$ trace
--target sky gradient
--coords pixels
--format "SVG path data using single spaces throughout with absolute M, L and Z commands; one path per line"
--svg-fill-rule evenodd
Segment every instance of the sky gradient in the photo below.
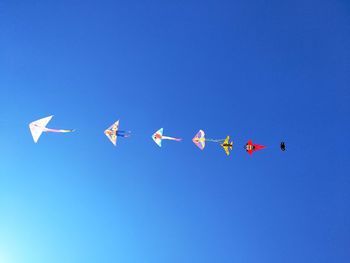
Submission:
M 350 162 L 349 158 L 350 8 L 349 1 L 312 0 L 156 1 L 5 1 L 0 1 L 0 263 L 155 262 L 179 263 L 194 262 L 295 263 L 350 262 Z M 228 158 L 219 146 L 208 143 L 204 151 L 200 151 L 190 140 L 200 128 L 211 138 L 224 138 L 230 134 L 235 144 L 231 154 Z M 49 128 L 76 129 L 72 134 L 43 134 L 37 145 L 33 143 L 28 126 L 29 122 L 54 114 Z M 118 119 L 122 129 L 132 131 L 132 138 L 120 138 L 115 148 L 102 132 Z M 165 141 L 160 149 L 150 136 L 162 126 L 166 135 L 184 138 L 182 142 Z M 249 138 L 268 147 L 250 157 L 242 148 Z M 286 141 L 287 151 L 282 153 L 278 147 L 281 140 Z

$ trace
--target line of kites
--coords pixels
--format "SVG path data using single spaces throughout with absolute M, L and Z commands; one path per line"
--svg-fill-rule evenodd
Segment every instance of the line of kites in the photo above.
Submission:
M 75 130 L 59 129 L 55 129 L 47 128 L 48 123 L 49 123 L 53 116 L 53 115 L 31 122 L 29 126 L 34 142 L 37 143 L 39 139 L 43 132 L 60 133 L 67 133 L 72 132 Z M 192 140 L 197 147 L 202 150 L 205 148 L 206 142 L 210 142 L 219 143 L 224 150 L 227 155 L 229 155 L 231 149 L 232 151 L 233 143 L 234 142 L 230 141 L 230 136 L 228 136 L 224 139 L 210 139 L 205 137 L 205 132 L 201 129 L 194 137 Z M 132 132 L 119 129 L 119 119 L 109 127 L 104 131 L 104 133 L 112 143 L 116 147 L 118 137 L 130 137 Z M 162 141 L 165 140 L 180 141 L 183 139 L 163 135 L 163 128 L 161 128 L 152 135 L 152 138 L 156 144 L 160 147 L 162 146 Z M 245 150 L 251 155 L 255 151 L 265 148 L 265 145 L 254 144 L 250 139 L 245 146 Z M 286 151 L 286 147 L 284 142 L 281 142 L 280 147 L 282 151 Z

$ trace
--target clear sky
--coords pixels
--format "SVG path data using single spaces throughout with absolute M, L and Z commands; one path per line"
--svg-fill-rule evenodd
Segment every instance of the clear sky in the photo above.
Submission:
M 0 6 L 0 263 L 91 263 L 98 262 L 177 263 L 198 262 L 291 263 L 350 262 L 350 163 L 349 159 L 350 69 L 350 2 L 345 0 L 267 0 L 194 1 L 188 0 L 166 1 L 36 1 L 3 0 Z M 190 141 L 199 128 L 205 130 L 208 137 L 219 138 L 231 135 L 235 146 L 229 158 L 216 144 L 209 144 L 202 152 Z M 71 134 L 43 134 L 38 144 L 34 144 L 28 128 L 29 122 L 54 114 L 49 128 L 77 129 Z M 132 130 L 132 138 L 121 138 L 115 148 L 102 132 L 118 118 L 122 129 Z M 152 134 L 162 126 L 166 135 L 183 137 L 182 143 L 166 141 L 160 149 L 151 139 Z M 268 147 L 250 157 L 242 148 L 248 139 Z M 287 151 L 282 153 L 278 147 L 281 140 L 286 141 Z

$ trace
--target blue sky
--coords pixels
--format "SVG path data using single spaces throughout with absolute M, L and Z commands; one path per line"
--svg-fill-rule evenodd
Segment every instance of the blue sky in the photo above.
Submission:
M 262 1 L 22 1 L 13 0 L 0 2 L 0 125 L 1 129 L 0 180 L 0 263 L 113 262 L 269 262 L 350 262 L 350 233 L 349 122 L 350 4 L 346 1 Z M 28 127 L 29 122 L 52 114 L 56 115 L 49 125 L 53 128 L 76 128 L 74 134 L 44 134 L 37 145 L 33 143 Z M 210 138 L 223 138 L 229 134 L 234 139 L 234 149 L 228 158 L 216 144 L 209 144 L 202 153 L 190 140 L 199 129 L 204 129 Z M 121 128 L 132 131 L 132 138 L 120 139 L 115 149 L 102 132 L 117 119 L 121 119 Z M 183 143 L 165 142 L 160 150 L 149 137 L 162 126 L 166 135 L 183 137 Z M 268 147 L 250 157 L 242 148 L 249 138 Z M 281 139 L 287 142 L 287 151 L 283 153 L 278 149 Z

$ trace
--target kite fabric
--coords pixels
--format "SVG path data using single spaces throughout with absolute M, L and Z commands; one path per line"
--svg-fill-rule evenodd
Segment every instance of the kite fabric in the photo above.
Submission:
M 118 120 L 114 123 L 104 131 L 104 133 L 112 143 L 115 147 L 117 142 L 117 137 L 130 137 L 132 132 L 119 130 L 119 120 Z
M 34 142 L 37 143 L 39 139 L 43 132 L 62 133 L 67 133 L 75 131 L 71 129 L 51 129 L 46 127 L 47 125 L 51 120 L 53 116 L 53 115 L 31 122 L 29 125 L 29 126 Z
M 230 136 L 227 136 L 223 143 L 219 145 L 221 145 L 221 146 L 224 150 L 227 156 L 228 155 L 230 154 L 230 150 L 232 150 L 233 146 L 233 141 L 230 141 Z
M 258 150 L 260 150 L 265 148 L 267 147 L 263 145 L 255 144 L 251 141 L 253 140 L 248 140 L 247 145 L 246 143 L 245 148 L 248 153 L 248 154 L 252 155 L 252 153 Z
M 181 138 L 177 138 L 166 136 L 163 135 L 163 128 L 161 128 L 152 135 L 152 138 L 156 144 L 160 147 L 162 146 L 162 140 L 168 140 L 179 141 L 183 140 Z

